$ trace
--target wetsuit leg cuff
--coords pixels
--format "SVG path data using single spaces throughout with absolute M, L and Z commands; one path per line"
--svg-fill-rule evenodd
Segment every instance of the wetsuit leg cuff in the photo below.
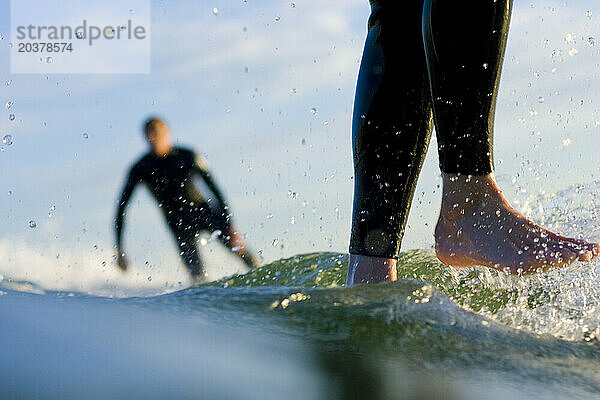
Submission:
M 397 259 L 399 251 L 399 240 L 392 240 L 391 236 L 380 230 L 371 230 L 365 235 L 358 236 L 353 234 L 349 249 L 349 254 L 356 255 L 392 259 Z

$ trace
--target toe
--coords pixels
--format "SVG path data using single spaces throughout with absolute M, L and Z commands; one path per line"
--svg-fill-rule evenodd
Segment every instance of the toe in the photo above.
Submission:
M 566 244 L 574 251 L 578 254 L 578 259 L 581 261 L 588 261 L 594 258 L 600 254 L 600 243 L 589 242 L 585 240 L 568 237 L 554 233 L 550 231 L 545 230 L 550 236 L 550 237 L 555 239 Z
M 557 267 L 561 267 L 566 266 L 571 264 L 577 260 L 579 256 L 578 253 L 566 247 L 561 247 L 556 253 L 560 255 Z
M 580 255 L 580 261 L 588 261 L 594 258 L 600 254 L 600 244 L 591 242 L 588 242 L 584 240 L 579 240 L 579 242 L 583 248 L 585 250 L 581 253 L 585 253 L 585 259 L 583 259 Z
M 590 243 L 591 247 L 590 251 L 592 252 L 592 258 L 594 258 L 600 254 L 600 243 L 592 243 L 594 242 Z
M 597 243 L 591 243 L 584 240 L 570 238 L 564 242 L 567 246 L 578 255 L 578 261 L 589 261 L 594 258 L 599 254 L 600 250 L 600 245 Z
M 594 258 L 592 251 L 588 250 L 583 250 L 579 252 L 578 259 L 580 261 L 585 261 L 583 262 L 589 261 Z
M 565 244 L 563 241 L 554 243 L 553 243 L 546 247 L 546 248 L 542 255 L 548 265 L 552 267 L 559 268 L 572 264 L 579 256 L 578 252 Z

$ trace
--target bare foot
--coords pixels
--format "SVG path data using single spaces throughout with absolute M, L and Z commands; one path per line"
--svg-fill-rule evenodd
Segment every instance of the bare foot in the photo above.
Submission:
M 377 283 L 387 281 L 397 281 L 396 261 L 395 259 L 391 259 L 350 254 L 349 258 L 347 279 L 346 284 L 347 287 L 359 284 Z
M 452 174 L 444 174 L 442 206 L 435 232 L 437 258 L 444 264 L 457 267 L 484 266 L 519 275 L 545 271 L 551 267 L 558 268 L 571 264 L 576 260 L 589 261 L 600 253 L 600 244 L 562 236 L 549 231 L 537 225 L 512 208 L 499 189 L 492 174 L 483 176 L 471 176 Z

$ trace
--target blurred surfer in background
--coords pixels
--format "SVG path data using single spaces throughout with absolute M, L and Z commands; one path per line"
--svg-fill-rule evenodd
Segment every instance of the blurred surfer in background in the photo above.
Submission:
M 492 140 L 494 113 L 501 68 L 507 39 L 512 0 L 371 0 L 372 12 L 357 85 L 353 121 L 353 143 L 355 174 L 355 190 L 347 285 L 396 280 L 396 261 L 418 176 L 425 157 L 433 124 L 435 124 L 443 183 L 441 211 L 435 231 L 435 251 L 441 263 L 457 267 L 485 266 L 516 274 L 528 274 L 571 264 L 576 260 L 587 261 L 598 255 L 600 245 L 582 240 L 560 236 L 537 225 L 512 208 L 496 184 L 493 173 Z
M 123 250 L 122 236 L 126 206 L 137 183 L 144 183 L 153 195 L 166 218 L 167 224 L 175 238 L 183 260 L 195 280 L 202 281 L 206 275 L 206 271 L 201 261 L 196 241 L 201 232 L 206 231 L 218 236 L 222 243 L 241 258 L 249 269 L 256 268 L 258 262 L 246 245 L 244 240 L 232 224 L 229 209 L 221 192 L 210 174 L 207 161 L 190 150 L 172 145 L 169 128 L 160 118 L 150 118 L 144 125 L 145 136 L 150 146 L 150 151 L 131 167 L 119 202 L 115 225 L 118 254 L 117 262 L 120 268 L 127 270 L 128 263 Z M 208 190 L 201 192 L 193 181 L 194 176 L 199 176 Z

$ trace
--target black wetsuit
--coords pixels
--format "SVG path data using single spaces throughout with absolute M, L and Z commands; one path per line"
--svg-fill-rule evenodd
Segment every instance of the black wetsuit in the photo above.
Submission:
M 495 101 L 508 31 L 512 0 L 371 0 L 372 12 L 357 85 L 353 122 L 353 139 L 355 174 L 355 192 L 350 253 L 389 258 L 397 257 L 416 183 L 428 146 L 433 120 L 436 128 L 441 172 L 483 175 L 493 172 L 492 137 Z
M 219 236 L 225 244 L 229 245 L 227 232 L 230 228 L 229 213 L 223 196 L 209 173 L 206 160 L 196 155 L 190 150 L 178 147 L 174 147 L 166 157 L 160 157 L 151 152 L 142 157 L 131 169 L 121 196 L 116 219 L 116 238 L 118 249 L 122 248 L 122 234 L 126 206 L 135 187 L 138 183 L 144 183 L 155 197 L 177 242 L 182 258 L 192 274 L 196 276 L 204 272 L 197 249 L 196 238 L 201 231 L 213 232 L 219 230 L 224 234 Z M 194 176 L 200 176 L 212 194 L 212 198 L 205 197 L 197 189 L 193 181 Z M 247 261 L 250 257 L 243 260 Z

